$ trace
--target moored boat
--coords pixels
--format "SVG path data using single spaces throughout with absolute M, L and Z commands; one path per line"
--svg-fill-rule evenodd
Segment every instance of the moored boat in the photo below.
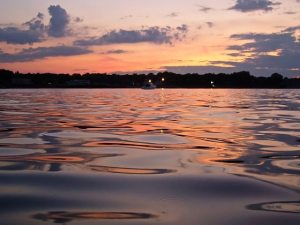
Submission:
M 154 85 L 150 79 L 149 81 L 145 83 L 142 87 L 142 89 L 147 90 L 156 89 L 157 86 L 155 84 Z

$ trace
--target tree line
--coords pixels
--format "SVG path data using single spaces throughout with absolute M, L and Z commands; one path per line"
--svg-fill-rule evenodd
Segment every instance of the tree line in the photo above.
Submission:
M 170 72 L 162 72 L 155 74 L 151 73 L 147 74 L 128 74 L 124 75 L 112 74 L 88 73 L 82 75 L 80 74 L 75 74 L 29 73 L 25 74 L 17 72 L 13 72 L 5 69 L 0 69 L 0 88 L 140 88 L 144 84 L 150 80 L 159 87 L 168 88 L 300 88 L 300 79 L 283 77 L 281 74 L 275 73 L 268 77 L 257 77 L 252 75 L 246 71 L 237 72 L 229 74 L 222 73 L 218 74 L 211 73 L 202 75 L 193 73 L 194 74 L 178 74 Z

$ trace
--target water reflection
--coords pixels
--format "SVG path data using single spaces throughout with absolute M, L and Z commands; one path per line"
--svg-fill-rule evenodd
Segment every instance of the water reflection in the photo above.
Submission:
M 272 202 L 256 204 L 247 206 L 248 209 L 254 210 L 258 210 L 274 212 L 291 213 L 300 213 L 300 202 L 298 201 L 289 202 Z
M 91 220 L 89 219 L 96 220 L 120 220 L 145 219 L 149 219 L 154 218 L 157 216 L 151 214 L 145 213 L 122 212 L 49 212 L 46 214 L 37 214 L 32 217 L 35 219 L 46 221 L 51 220 L 55 223 L 59 223 L 64 224 L 73 220 Z
M 151 214 L 127 213 L 140 211 L 149 212 L 166 212 L 161 214 L 158 221 L 147 220 L 147 224 L 228 224 L 254 224 L 244 220 L 250 212 L 254 222 L 263 224 L 262 217 L 270 219 L 269 213 L 275 213 L 278 217 L 287 212 L 299 213 L 298 199 L 300 188 L 300 144 L 299 140 L 300 132 L 300 94 L 299 90 L 156 90 L 149 92 L 138 90 L 0 90 L 0 187 L 11 205 L 9 210 L 0 207 L 0 215 L 5 224 L 39 224 L 35 221 L 43 220 L 50 224 L 72 222 L 86 218 L 113 220 L 118 219 L 124 223 L 123 219 L 155 217 Z M 299 217 L 282 216 L 290 224 L 297 224 Z M 16 207 L 22 199 L 26 199 L 31 207 Z M 40 207 L 46 198 L 56 196 L 55 201 Z M 27 190 L 25 196 L 18 196 L 19 189 Z M 272 224 L 285 224 L 278 220 L 272 219 Z M 73 208 L 65 203 L 76 201 Z M 233 202 L 232 209 L 225 207 L 229 202 Z M 12 216 L 19 215 L 19 220 Z M 200 209 L 194 211 L 187 208 Z M 223 221 L 229 215 L 230 219 Z
M 134 168 L 124 168 L 118 167 L 100 166 L 90 166 L 90 168 L 92 171 L 105 172 L 113 173 L 126 174 L 141 174 L 145 175 L 150 174 L 159 174 L 172 173 L 176 172 L 176 170 L 166 169 L 152 169 Z
M 0 156 L 0 170 L 32 170 L 55 171 L 60 171 L 64 170 L 64 166 L 68 166 L 79 167 L 82 171 L 101 172 L 111 173 L 128 174 L 144 174 L 142 175 L 173 173 L 177 170 L 167 169 L 160 169 L 138 168 L 119 167 L 105 166 L 98 162 L 96 162 L 100 159 L 113 157 L 117 157 L 124 156 L 121 154 L 93 154 L 71 153 L 71 154 L 41 155 L 36 154 L 26 155 Z M 83 164 L 85 166 L 82 168 Z

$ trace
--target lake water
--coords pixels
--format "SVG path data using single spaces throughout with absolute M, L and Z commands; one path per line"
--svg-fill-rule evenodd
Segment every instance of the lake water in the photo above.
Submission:
M 0 225 L 47 225 L 51 224 L 82 225 L 121 225 L 254 225 L 300 225 L 300 90 L 220 90 L 216 89 L 168 90 L 144 90 L 116 89 L 112 90 L 58 89 L 49 90 L 45 89 L 29 90 L 0 90 Z

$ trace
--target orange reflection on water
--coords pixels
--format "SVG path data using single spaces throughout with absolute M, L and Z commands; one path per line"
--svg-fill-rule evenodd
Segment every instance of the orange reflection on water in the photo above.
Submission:
M 112 157 L 119 156 L 119 154 L 91 154 L 73 153 L 69 155 L 58 154 L 56 155 L 48 155 L 50 154 L 40 155 L 32 154 L 32 155 L 12 156 L 0 156 L 0 161 L 31 161 L 35 162 L 54 163 L 82 163 L 91 161 L 97 158 Z
M 40 170 L 46 164 L 59 164 L 59 170 L 70 169 L 69 163 L 81 171 L 126 174 L 138 174 L 142 175 L 181 172 L 192 173 L 191 167 L 196 166 L 200 170 L 205 166 L 223 168 L 225 173 L 236 174 L 270 182 L 283 186 L 299 188 L 299 160 L 292 158 L 287 154 L 299 155 L 299 143 L 296 130 L 298 118 L 297 104 L 292 103 L 298 98 L 287 95 L 292 92 L 279 92 L 281 100 L 272 99 L 277 91 L 237 90 L 155 90 L 148 92 L 140 90 L 116 90 L 66 90 L 44 91 L 43 95 L 29 94 L 30 102 L 40 102 L 44 107 L 37 106 L 33 112 L 30 103 L 16 107 L 14 103 L 7 107 L 7 113 L 2 115 L 5 121 L 13 121 L 3 133 L 8 136 L 2 146 L 14 148 L 20 147 L 46 149 L 51 153 L 53 148 L 64 153 L 54 154 L 15 156 L 1 156 L 0 161 L 17 161 L 25 171 L 28 165 L 40 164 L 35 167 Z M 93 152 L 102 152 L 106 147 L 110 147 L 113 152 L 120 152 L 124 155 L 113 155 L 89 154 L 89 148 Z M 263 158 L 265 152 L 286 152 L 286 156 Z M 112 162 L 108 160 L 103 163 L 95 159 L 115 156 L 122 156 L 119 161 Z M 171 155 L 171 160 L 160 159 L 159 154 L 163 151 Z M 20 137 L 26 137 L 26 143 L 20 143 Z M 72 147 L 77 150 L 69 155 L 65 150 L 73 151 Z M 135 153 L 136 149 L 141 153 L 138 157 Z M 175 168 L 173 164 L 185 166 Z M 11 113 L 20 110 L 18 115 Z M 12 127 L 17 129 L 8 130 Z M 290 99 L 290 103 L 285 100 Z
M 33 216 L 33 218 L 45 221 L 52 220 L 57 223 L 68 222 L 73 220 L 82 219 L 95 219 L 110 220 L 114 220 L 135 219 L 149 219 L 157 217 L 157 216 L 148 213 L 126 212 L 49 212 L 45 214 L 40 213 Z
M 43 161 L 51 163 L 52 162 L 58 162 L 56 163 L 63 162 L 73 162 L 71 163 L 78 162 L 82 162 L 86 160 L 77 156 L 31 156 L 33 157 L 29 157 L 25 158 L 28 160 L 39 161 Z
M 118 167 L 100 166 L 89 166 L 87 167 L 93 171 L 102 172 L 116 173 L 123 174 L 139 174 L 143 175 L 152 174 L 159 174 L 172 173 L 176 172 L 176 170 L 166 169 L 153 169 L 135 168 L 126 168 Z
M 0 157 L 0 161 L 30 161 L 39 162 L 56 163 L 70 162 L 74 163 L 75 162 L 83 162 L 84 160 L 84 159 L 77 156 L 46 156 L 48 155 L 42 156 L 44 155 L 38 156 L 32 156 L 28 155 L 30 156 L 2 156 Z

